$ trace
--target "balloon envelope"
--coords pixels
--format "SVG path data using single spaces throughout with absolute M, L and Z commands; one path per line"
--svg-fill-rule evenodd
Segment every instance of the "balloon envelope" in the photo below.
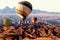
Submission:
M 22 2 L 18 2 L 16 9 L 17 14 L 23 19 L 21 20 L 25 20 L 28 15 L 29 15 L 32 10 L 32 6 L 31 3 L 30 3 L 26 1 L 20 1 Z
M 37 22 L 37 18 L 35 17 L 33 17 L 32 20 L 33 23 L 36 23 Z
M 10 24 L 10 19 L 6 18 L 5 20 L 4 18 L 4 25 L 7 26 Z

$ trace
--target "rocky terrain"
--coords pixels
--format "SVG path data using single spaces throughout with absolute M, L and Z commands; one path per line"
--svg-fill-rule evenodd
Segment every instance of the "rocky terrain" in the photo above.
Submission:
M 17 27 L 9 26 L 10 27 L 3 26 L 5 27 L 0 27 L 0 40 L 15 40 L 14 38 L 16 38 L 16 40 L 55 40 L 60 40 L 60 26 L 59 26 L 48 24 L 43 23 L 39 22 L 41 23 L 31 24 L 23 24 Z M 14 35 L 15 35 L 15 36 L 14 37 Z M 19 37 L 19 38 L 18 39 L 18 37 Z

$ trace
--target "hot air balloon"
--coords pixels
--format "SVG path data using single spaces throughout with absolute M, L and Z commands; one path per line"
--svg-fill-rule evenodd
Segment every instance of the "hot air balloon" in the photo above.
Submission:
M 33 23 L 36 23 L 37 22 L 37 18 L 35 17 L 34 17 L 31 19 Z
M 27 16 L 31 13 L 32 9 L 32 4 L 26 1 L 20 1 L 22 2 L 18 2 L 16 9 L 16 13 L 23 19 L 21 20 L 25 20 Z
M 6 18 L 5 20 L 4 18 L 4 25 L 7 26 L 10 24 L 10 19 Z

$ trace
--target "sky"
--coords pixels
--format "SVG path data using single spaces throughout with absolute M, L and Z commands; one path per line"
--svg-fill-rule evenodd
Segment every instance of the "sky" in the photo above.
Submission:
M 60 12 L 60 0 L 25 0 L 28 1 L 32 4 L 33 8 L 33 9 L 37 9 L 45 11 L 54 12 Z M 6 7 L 7 6 L 11 8 L 16 7 L 16 4 L 21 1 L 23 0 L 0 0 L 0 9 L 2 9 Z

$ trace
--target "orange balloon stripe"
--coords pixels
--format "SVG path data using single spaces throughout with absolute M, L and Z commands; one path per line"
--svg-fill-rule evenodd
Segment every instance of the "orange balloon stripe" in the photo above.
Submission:
M 30 15 L 24 11 L 23 11 L 19 9 L 20 10 L 16 9 L 17 14 L 18 13 L 21 13 L 25 15 L 26 16 Z

